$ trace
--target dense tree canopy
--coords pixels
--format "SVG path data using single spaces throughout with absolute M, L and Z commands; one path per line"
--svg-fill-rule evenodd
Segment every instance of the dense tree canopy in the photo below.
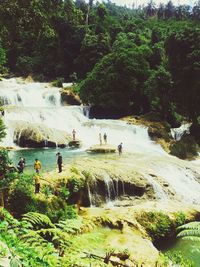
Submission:
M 135 7 L 129 8 L 115 5 L 109 1 L 103 3 L 81 0 L 47 0 L 43 1 L 33 0 L 20 1 L 16 0 L 2 0 L 0 7 L 0 72 L 5 71 L 6 68 L 15 73 L 21 75 L 32 74 L 40 80 L 62 78 L 68 81 L 75 77 L 79 84 L 78 88 L 84 103 L 105 109 L 109 108 L 112 112 L 121 114 L 134 113 L 139 114 L 150 111 L 158 111 L 166 120 L 180 114 L 193 121 L 197 126 L 200 121 L 200 74 L 200 0 L 192 7 L 185 5 L 175 6 L 172 1 L 156 6 L 152 0 L 144 7 Z

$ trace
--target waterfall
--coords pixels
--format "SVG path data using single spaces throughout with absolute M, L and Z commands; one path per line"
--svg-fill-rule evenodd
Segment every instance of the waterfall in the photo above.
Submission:
M 83 113 L 88 119 L 90 115 L 90 106 L 83 106 Z
M 171 134 L 174 140 L 178 141 L 181 140 L 182 136 L 185 134 L 190 134 L 190 128 L 192 124 L 190 123 L 186 123 L 182 124 L 179 128 L 172 128 L 171 130 Z
M 167 197 L 162 188 L 162 182 L 168 183 L 170 188 L 176 193 L 179 199 L 192 203 L 200 203 L 200 186 L 199 182 L 200 174 L 200 170 L 199 163 L 188 162 L 180 160 L 167 154 L 161 147 L 149 138 L 147 127 L 136 125 L 127 124 L 127 122 L 121 120 L 89 119 L 89 107 L 77 106 L 63 106 L 61 102 L 60 89 L 51 86 L 47 83 L 43 83 L 25 82 L 21 79 L 12 78 L 0 80 L 0 100 L 4 106 L 5 113 L 2 118 L 7 128 L 7 136 L 2 142 L 1 146 L 10 146 L 12 147 L 17 145 L 23 133 L 23 130 L 32 129 L 35 134 L 39 133 L 44 135 L 43 146 L 49 146 L 53 138 L 55 144 L 59 145 L 58 138 L 62 139 L 65 145 L 67 142 L 67 137 L 72 135 L 72 130 L 75 129 L 77 139 L 81 141 L 83 145 L 81 149 L 84 150 L 91 146 L 99 143 L 99 132 L 106 132 L 108 143 L 116 147 L 119 143 L 123 142 L 123 151 L 124 155 L 118 160 L 132 170 L 142 174 L 147 174 L 151 173 L 160 179 L 158 181 L 149 175 L 145 177 L 152 185 L 158 199 L 163 200 Z M 124 185 L 123 179 L 118 181 L 113 179 L 107 174 L 103 174 L 103 180 L 107 202 L 111 202 L 117 198 L 128 193 L 128 189 L 127 184 Z M 180 139 L 184 133 L 188 133 L 190 124 L 185 124 L 176 129 L 171 129 L 172 135 L 176 140 Z M 92 188 L 88 188 L 91 205 L 95 205 L 93 197 L 95 193 Z M 128 154 L 132 158 L 129 160 Z
M 156 181 L 155 180 L 152 176 L 148 174 L 144 174 L 144 175 L 148 181 L 149 181 L 152 186 L 154 190 L 155 194 L 157 200 L 166 201 L 168 200 L 167 196 L 164 191 L 161 185 Z
M 180 200 L 187 203 L 194 203 L 199 204 L 200 202 L 200 185 L 198 179 L 199 181 L 200 175 L 200 169 L 194 165 L 191 165 L 191 163 L 186 163 L 180 160 L 174 158 L 172 163 L 172 160 L 168 161 L 169 162 L 163 160 L 158 162 L 151 163 L 151 167 L 153 171 L 157 176 L 162 177 L 163 181 L 167 182 L 174 191 Z
M 107 203 L 111 203 L 113 199 L 114 200 L 116 198 L 116 194 L 113 180 L 110 177 L 106 172 L 104 175 L 104 177 L 103 175 L 106 191 L 106 201 Z
M 62 106 L 60 99 L 60 89 L 52 87 L 46 83 L 28 83 L 16 78 L 0 81 L 0 97 L 5 105 L 5 112 L 4 121 L 7 128 L 7 136 L 3 143 L 6 146 L 14 146 L 14 139 L 17 131 L 20 137 L 19 130 L 33 127 L 35 131 L 41 132 L 41 129 L 49 129 L 52 135 L 54 135 L 56 140 L 57 130 L 61 131 L 71 136 L 72 129 L 75 129 L 77 133 L 77 139 L 81 140 L 83 145 L 83 149 L 86 149 L 93 145 L 98 143 L 99 132 L 106 132 L 107 136 L 108 142 L 117 147 L 120 142 L 124 142 L 124 151 L 129 151 L 140 152 L 145 151 L 151 153 L 166 154 L 159 145 L 157 145 L 151 141 L 148 135 L 147 128 L 142 126 L 128 125 L 126 122 L 117 120 L 102 120 L 90 119 L 84 115 L 84 108 L 86 115 L 89 115 L 89 107 L 77 106 Z M 44 144 L 46 138 L 49 141 L 48 137 L 44 137 L 43 144 Z
M 91 207 L 95 206 L 93 205 L 92 196 L 89 183 L 87 183 L 88 195 L 90 204 L 90 208 Z

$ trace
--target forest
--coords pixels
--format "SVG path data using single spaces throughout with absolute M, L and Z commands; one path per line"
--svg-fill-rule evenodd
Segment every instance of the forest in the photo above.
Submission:
M 34 81 L 48 82 L 61 87 L 64 82 L 73 82 L 72 92 L 78 95 L 84 105 L 90 106 L 94 116 L 98 118 L 121 118 L 129 115 L 140 116 L 146 114 L 158 114 L 161 121 L 167 123 L 168 130 L 178 127 L 184 122 L 191 122 L 191 135 L 188 140 L 190 149 L 193 145 L 191 141 L 195 137 L 194 143 L 200 143 L 200 0 L 194 6 L 184 5 L 175 6 L 172 1 L 164 4 L 157 5 L 151 0 L 146 5 L 129 7 L 116 5 L 110 1 L 99 2 L 79 0 L 0 0 L 0 79 L 14 77 L 32 77 Z M 199 222 L 188 226 L 183 224 L 199 219 L 199 211 L 182 213 L 176 206 L 177 189 L 196 204 L 200 201 L 197 181 L 199 177 L 195 167 L 175 158 L 163 157 L 163 161 L 156 162 L 162 154 L 154 153 L 154 144 L 149 138 L 145 148 L 145 136 L 139 139 L 135 138 L 144 130 L 134 125 L 134 143 L 133 154 L 128 162 L 128 155 L 124 160 L 116 155 L 110 161 L 98 158 L 88 162 L 80 159 L 81 165 L 66 167 L 62 180 L 55 171 L 41 178 L 41 194 L 34 194 L 33 174 L 27 171 L 23 174 L 19 174 L 10 159 L 8 150 L 0 148 L 0 261 L 9 257 L 11 267 L 31 266 L 33 267 L 62 266 L 112 266 L 112 258 L 122 257 L 121 266 L 143 266 L 141 259 L 135 259 L 130 263 L 131 253 L 125 249 L 112 250 L 108 238 L 115 241 L 120 236 L 129 241 L 129 236 L 136 238 L 140 229 L 141 254 L 145 252 L 146 238 L 152 241 L 151 248 L 158 241 L 177 236 L 177 226 L 180 231 L 179 236 L 199 237 Z M 92 203 L 89 198 L 92 189 L 97 191 L 98 182 L 101 186 L 99 197 L 106 200 L 106 189 L 110 193 L 109 186 L 116 185 L 116 193 L 121 186 L 121 194 L 117 198 L 127 201 L 124 186 L 144 190 L 144 200 L 148 203 L 157 199 L 155 189 L 161 189 L 161 197 L 166 196 L 174 202 L 172 216 L 166 210 L 138 212 L 125 205 L 118 214 L 110 212 L 106 209 L 101 215 L 87 214 L 87 209 Z M 156 266 L 166 266 L 172 263 L 190 267 L 194 265 L 178 254 L 165 256 L 158 254 Z M 0 142 L 6 135 L 5 116 L 1 112 L 0 127 Z M 23 111 L 27 109 L 29 114 L 37 113 L 38 106 L 24 105 Z M 168 173 L 174 187 L 163 179 L 161 184 L 162 169 Z M 93 258 L 90 253 L 93 248 L 97 248 L 97 257 L 103 246 L 103 257 Z M 82 205 L 82 215 L 79 209 L 79 200 L 88 194 L 87 205 Z M 100 175 L 103 168 L 106 174 L 115 171 L 109 180 Z M 140 163 L 146 162 L 140 167 L 145 176 L 136 171 Z M 45 110 L 64 110 L 62 106 L 55 109 L 50 106 Z M 12 105 L 4 112 L 12 114 Z M 140 201 L 141 194 L 131 199 Z M 13 112 L 20 111 L 21 103 Z M 139 162 L 142 152 L 146 156 Z M 141 154 L 136 151 L 138 143 Z M 145 229 L 145 244 L 142 240 Z M 171 138 L 172 144 L 179 143 Z M 95 164 L 95 169 L 87 168 Z M 195 145 L 195 157 L 198 152 Z M 187 205 L 181 202 L 181 208 Z M 132 172 L 129 177 L 129 166 Z M 129 247 L 134 245 L 131 240 Z M 118 182 L 119 176 L 122 181 Z M 80 167 L 85 164 L 84 169 Z M 148 257 L 152 256 L 150 251 Z
M 157 7 L 152 0 L 147 5 L 130 8 L 119 6 L 109 1 L 101 3 L 95 3 L 91 0 L 87 3 L 83 0 L 72 1 L 68 0 L 44 0 L 40 1 L 34 0 L 25 1 L 21 0 L 3 0 L 0 9 L 0 72 L 9 72 L 24 76 L 31 74 L 39 81 L 58 79 L 65 81 L 77 82 L 76 90 L 80 95 L 84 103 L 92 106 L 110 116 L 120 116 L 130 114 L 142 114 L 152 111 L 158 112 L 173 125 L 184 119 L 193 121 L 192 130 L 199 142 L 200 110 L 199 106 L 200 98 L 199 88 L 200 82 L 200 0 L 194 6 L 182 5 L 176 6 L 170 1 L 166 4 L 161 4 Z

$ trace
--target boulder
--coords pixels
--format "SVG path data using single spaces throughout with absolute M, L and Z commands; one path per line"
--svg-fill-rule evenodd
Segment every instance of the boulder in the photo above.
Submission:
M 115 147 L 111 145 L 95 145 L 86 150 L 87 152 L 92 153 L 115 153 L 116 151 L 116 147 Z
M 71 137 L 65 132 L 57 129 L 48 128 L 48 127 L 42 124 L 19 121 L 17 123 L 16 120 L 12 126 L 13 128 L 14 126 L 14 142 L 21 147 L 29 147 L 33 148 L 44 147 L 57 147 L 57 146 L 62 148 L 66 146 Z
M 73 140 L 69 142 L 68 145 L 70 148 L 79 148 L 81 146 L 81 142 L 78 140 Z

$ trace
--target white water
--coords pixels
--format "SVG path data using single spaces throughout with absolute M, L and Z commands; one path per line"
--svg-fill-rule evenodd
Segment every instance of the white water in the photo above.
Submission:
M 126 122 L 113 120 L 91 120 L 84 116 L 84 111 L 86 111 L 87 117 L 89 109 L 79 106 L 62 106 L 60 96 L 59 88 L 52 88 L 46 83 L 24 83 L 13 78 L 8 80 L 4 80 L 0 82 L 0 99 L 7 105 L 5 114 L 4 121 L 8 129 L 7 137 L 4 141 L 4 145 L 9 146 L 13 146 L 14 133 L 16 122 L 26 122 L 34 124 L 41 124 L 49 128 L 61 130 L 71 134 L 73 129 L 76 129 L 77 138 L 81 140 L 83 144 L 83 149 L 89 148 L 91 146 L 99 143 L 99 133 L 107 132 L 108 142 L 116 146 L 123 141 L 125 151 L 133 151 L 140 152 L 145 151 L 150 153 L 165 154 L 159 145 L 155 145 L 149 138 L 146 127 L 129 125 Z
M 59 89 L 50 87 L 47 83 L 26 83 L 19 79 L 12 78 L 12 79 L 0 81 L 0 99 L 5 106 L 5 115 L 3 119 L 7 127 L 7 136 L 3 141 L 3 145 L 8 146 L 13 146 L 15 126 L 17 122 L 23 122 L 31 124 L 36 124 L 43 125 L 51 129 L 57 129 L 71 134 L 74 128 L 77 134 L 77 138 L 82 141 L 84 150 L 95 144 L 99 144 L 99 133 L 107 134 L 108 143 L 116 146 L 122 142 L 123 144 L 123 153 L 131 152 L 136 156 L 134 161 L 130 163 L 133 168 L 138 169 L 142 162 L 143 169 L 139 170 L 147 175 L 149 171 L 164 181 L 166 181 L 176 193 L 181 201 L 200 203 L 200 185 L 196 178 L 197 176 L 200 177 L 200 163 L 184 162 L 168 155 L 161 147 L 150 140 L 146 127 L 135 125 L 128 125 L 126 122 L 117 120 L 102 120 L 90 119 L 84 115 L 83 107 L 79 106 L 62 106 Z M 148 180 L 152 184 L 158 199 L 165 199 L 166 197 L 161 185 L 151 176 L 147 176 Z M 109 201 L 109 190 L 111 190 L 111 185 L 108 180 L 107 187 Z
M 181 140 L 181 139 L 184 134 L 188 134 L 186 135 L 190 134 L 190 131 L 191 123 L 184 123 L 178 128 L 172 128 L 171 130 L 171 134 L 174 139 L 174 140 L 178 141 Z

